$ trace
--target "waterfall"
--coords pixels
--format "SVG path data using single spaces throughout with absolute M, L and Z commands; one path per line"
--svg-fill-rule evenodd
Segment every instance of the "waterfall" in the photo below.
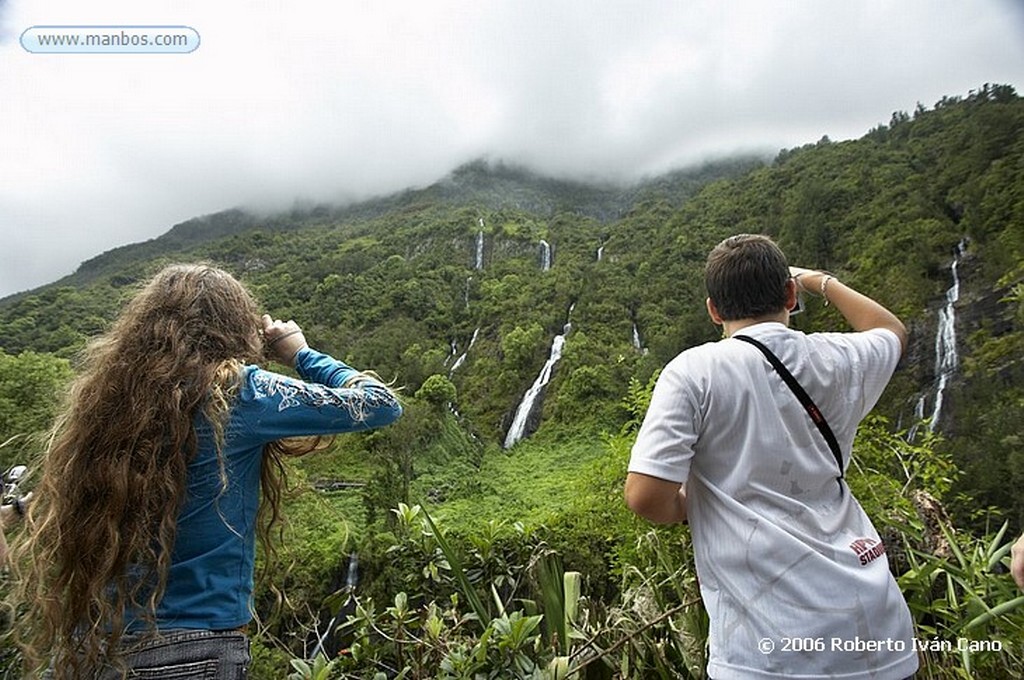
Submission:
M 350 591 L 354 591 L 358 583 L 358 557 L 357 553 L 353 552 L 350 555 L 349 563 L 346 578 L 346 586 Z
M 596 260 L 597 262 L 601 262 L 603 257 L 603 254 L 605 246 L 602 244 L 597 248 L 596 255 Z
M 465 285 L 464 296 L 464 303 L 465 309 L 469 310 L 470 285 L 473 280 L 472 275 L 466 279 Z
M 632 344 L 635 349 L 646 356 L 649 352 L 649 350 L 643 346 L 635 318 L 632 323 Z
M 915 439 L 919 428 L 919 424 L 923 421 L 924 416 L 926 396 L 922 395 L 917 400 L 914 412 L 913 423 L 909 429 L 907 435 L 907 441 L 912 443 Z
M 456 342 L 453 338 L 450 343 L 450 350 L 449 354 L 445 359 L 442 365 L 446 366 L 456 357 L 457 353 L 457 347 Z
M 950 267 L 952 284 L 946 293 L 946 301 L 939 313 L 935 344 L 935 373 L 936 377 L 935 402 L 929 422 L 929 429 L 934 432 L 939 421 L 943 403 L 944 392 L 948 382 L 958 368 L 958 359 L 955 326 L 955 304 L 959 301 L 960 285 L 958 266 L 965 252 L 966 244 L 965 240 L 960 240 L 954 251 L 954 257 Z
M 503 446 L 506 450 L 510 448 L 524 437 L 528 419 L 537 404 L 544 389 L 550 380 L 555 364 L 560 360 L 566 337 L 571 329 L 571 322 L 568 317 L 561 334 L 554 336 L 549 356 L 533 384 L 524 395 L 515 413 L 512 424 L 507 433 Z M 568 311 L 570 316 L 575 305 L 573 304 Z
M 343 620 L 343 615 L 348 616 L 354 609 L 354 593 L 358 583 L 358 556 L 356 552 L 350 553 L 345 586 L 347 596 L 343 605 L 331 619 L 323 632 L 319 637 L 310 659 L 316 659 L 323 650 L 327 638 L 334 629 L 336 621 Z
M 551 266 L 551 248 L 549 243 L 546 240 L 540 239 L 541 257 L 541 263 L 542 271 L 549 271 Z
M 478 232 L 476 239 L 475 258 L 474 268 L 478 270 L 484 269 L 483 268 L 484 238 L 483 232 L 482 230 Z
M 465 361 L 468 353 L 474 345 L 480 331 L 479 327 L 477 326 L 466 349 L 456 360 L 449 370 L 449 378 Z

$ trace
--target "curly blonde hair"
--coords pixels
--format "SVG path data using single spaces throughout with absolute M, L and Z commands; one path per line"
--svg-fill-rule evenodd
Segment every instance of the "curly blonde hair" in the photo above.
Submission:
M 240 282 L 215 266 L 171 265 L 162 270 L 132 299 L 107 332 L 91 341 L 84 351 L 81 368 L 53 429 L 42 465 L 42 476 L 29 510 L 25 542 L 15 550 L 16 598 L 22 612 L 13 630 L 30 672 L 50 665 L 58 678 L 78 678 L 107 662 L 107 650 L 116 650 L 124 629 L 127 610 L 143 611 L 150 622 L 164 592 L 189 465 L 197 451 L 196 418 L 203 417 L 212 425 L 219 449 L 243 364 L 257 362 L 264 356 L 257 302 Z M 284 474 L 279 456 L 286 447 L 268 445 L 263 466 L 260 539 L 266 545 L 277 514 Z

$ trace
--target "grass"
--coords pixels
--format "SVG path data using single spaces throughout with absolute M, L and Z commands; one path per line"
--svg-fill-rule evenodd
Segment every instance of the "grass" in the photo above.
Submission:
M 580 437 L 562 440 L 553 440 L 540 436 L 522 441 L 507 452 L 495 447 L 487 449 L 476 475 L 476 484 L 464 494 L 440 504 L 434 504 L 427 498 L 412 499 L 428 506 L 436 516 L 444 520 L 445 525 L 458 531 L 471 532 L 492 520 L 524 523 L 528 528 L 548 523 L 570 507 L 580 470 L 608 453 L 598 437 Z
M 445 433 L 424 450 L 415 452 L 413 459 L 414 478 L 411 482 L 409 503 L 425 506 L 450 529 L 463 533 L 474 531 L 491 520 L 524 523 L 528 528 L 548 523 L 569 509 L 582 470 L 609 453 L 599 433 L 557 434 L 557 427 L 544 428 L 507 451 L 492 443 L 481 451 L 479 444 L 469 441 L 458 427 L 447 427 Z M 329 449 L 308 455 L 294 462 L 294 480 L 301 496 L 308 492 L 315 493 L 321 508 L 315 513 L 346 523 L 353 538 L 361 537 L 366 528 L 365 513 L 359 488 L 330 492 L 315 490 L 316 485 L 325 481 L 367 482 L 375 473 L 375 463 L 368 457 L 358 437 L 339 437 Z M 296 515 L 295 523 L 305 522 Z

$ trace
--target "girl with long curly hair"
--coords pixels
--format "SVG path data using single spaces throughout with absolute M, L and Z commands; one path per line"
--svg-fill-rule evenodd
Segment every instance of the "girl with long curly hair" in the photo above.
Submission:
M 284 439 L 366 430 L 389 424 L 402 414 L 394 394 L 378 380 L 308 346 L 299 326 L 263 315 L 245 287 L 225 271 L 206 265 L 174 265 L 161 270 L 128 304 L 108 332 L 90 342 L 63 412 L 56 422 L 42 465 L 42 476 L 29 508 L 24 543 L 15 550 L 20 615 L 14 627 L 30 673 L 46 669 L 53 678 L 245 678 L 250 657 L 245 629 L 251 619 L 256 536 L 266 546 L 277 515 L 283 477 L 281 455 L 312 450 L 285 445 Z M 285 364 L 294 366 L 302 381 L 256 367 L 265 353 Z

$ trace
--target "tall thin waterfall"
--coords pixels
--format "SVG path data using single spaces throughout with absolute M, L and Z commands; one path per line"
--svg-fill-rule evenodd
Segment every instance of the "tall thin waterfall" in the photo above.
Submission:
M 480 331 L 478 326 L 474 331 L 470 341 L 466 349 L 455 361 L 449 371 L 449 377 L 464 363 L 467 357 L 468 353 L 474 345 Z
M 358 584 L 358 554 L 353 551 L 350 555 L 346 578 L 346 587 L 352 592 Z
M 354 611 L 354 594 L 359 578 L 358 557 L 357 553 L 353 552 L 349 556 L 349 560 L 346 578 L 345 589 L 347 596 L 344 603 L 331 620 L 319 637 L 311 658 L 316 659 L 323 650 L 327 638 L 335 628 L 335 623 Z
M 503 445 L 505 449 L 510 448 L 524 437 L 528 419 L 530 415 L 539 401 L 544 389 L 549 382 L 555 365 L 561 358 L 566 336 L 572 328 L 571 322 L 568 317 L 561 334 L 554 336 L 549 356 L 533 384 L 524 395 L 515 413 L 512 424 L 508 431 Z M 575 305 L 574 303 L 569 310 L 569 317 Z
M 551 248 L 549 243 L 546 240 L 540 239 L 541 257 L 541 263 L 542 271 L 549 271 L 551 266 Z
M 598 247 L 598 248 L 596 252 L 596 260 L 597 262 L 601 262 L 603 257 L 603 254 L 605 246 L 603 244 Z
M 477 233 L 475 248 L 475 261 L 474 268 L 478 270 L 483 269 L 484 239 L 483 231 L 482 230 Z
M 929 422 L 929 429 L 935 431 L 942 411 L 944 392 L 948 382 L 958 369 L 958 358 L 955 325 L 955 304 L 959 301 L 960 285 L 958 268 L 966 248 L 966 241 L 961 239 L 954 251 L 954 257 L 950 267 L 952 284 L 946 293 L 946 303 L 939 312 L 935 345 L 935 373 L 936 377 L 935 402 Z
M 634 319 L 632 326 L 632 343 L 635 349 L 644 355 L 648 354 L 649 350 L 643 346 L 636 321 Z

